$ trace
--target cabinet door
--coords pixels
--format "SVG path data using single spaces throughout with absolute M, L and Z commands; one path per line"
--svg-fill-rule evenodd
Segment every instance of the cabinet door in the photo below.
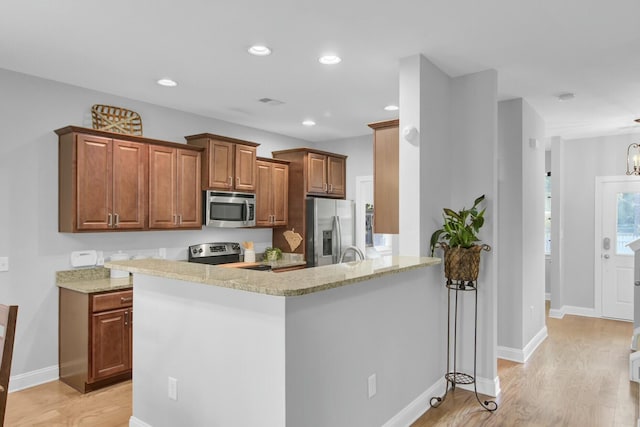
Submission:
M 256 147 L 236 144 L 235 151 L 235 189 L 241 191 L 254 192 L 256 188 Z
M 273 197 L 272 192 L 272 164 L 268 162 L 258 160 L 256 163 L 257 169 L 256 198 L 256 226 L 271 226 Z
M 374 218 L 373 233 L 399 234 L 399 128 L 397 124 L 395 126 L 375 128 L 374 133 Z
M 278 226 L 285 226 L 288 222 L 288 174 L 289 165 L 277 164 L 272 164 L 272 192 L 273 208 L 272 210 L 274 217 L 273 225 Z
M 90 382 L 128 371 L 131 367 L 129 309 L 121 309 L 92 315 L 92 330 L 91 337 L 92 341 L 91 376 Z
M 146 191 L 145 186 L 147 174 L 147 144 L 114 140 L 113 145 L 113 227 L 123 229 L 144 229 L 146 220 Z
M 183 228 L 202 228 L 202 193 L 200 180 L 201 172 L 201 157 L 200 153 L 188 150 L 177 149 L 177 203 L 178 227 Z
M 174 148 L 150 145 L 149 148 L 149 228 L 175 228 L 177 223 L 176 208 L 177 179 L 176 162 L 177 150 Z
M 345 197 L 345 159 L 343 158 L 328 156 L 327 161 L 327 171 L 328 193 L 337 197 Z
M 208 187 L 226 190 L 232 189 L 233 184 L 233 170 L 234 144 L 228 142 L 215 140 L 210 140 L 209 145 L 209 178 Z
M 308 157 L 307 191 L 307 192 L 326 195 L 327 191 L 327 177 L 326 173 L 327 169 L 327 156 L 309 152 Z
M 107 138 L 85 135 L 77 135 L 77 153 L 76 163 L 77 167 L 76 188 L 76 214 L 77 222 L 76 226 L 78 230 L 105 230 L 110 228 L 112 217 L 112 166 L 112 141 Z

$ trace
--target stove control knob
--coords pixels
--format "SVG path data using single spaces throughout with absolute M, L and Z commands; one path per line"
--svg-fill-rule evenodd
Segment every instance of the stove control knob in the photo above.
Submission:
M 203 251 L 203 249 L 201 248 L 199 248 L 198 253 L 202 253 Z
M 240 248 L 239 244 L 235 244 L 232 246 L 233 250 L 239 250 Z
M 198 252 L 196 248 L 193 248 L 192 251 L 193 254 L 197 254 L 197 252 Z

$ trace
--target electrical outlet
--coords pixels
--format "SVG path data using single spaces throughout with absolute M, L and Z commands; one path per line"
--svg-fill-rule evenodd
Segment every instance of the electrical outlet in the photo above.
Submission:
M 172 377 L 168 377 L 168 398 L 172 400 L 177 400 L 177 379 Z
M 368 395 L 369 399 L 370 399 L 375 396 L 376 392 L 377 392 L 376 379 L 376 375 L 375 373 L 368 377 Z
M 7 257 L 0 257 L 0 272 L 4 272 L 9 271 L 9 258 Z
M 166 259 L 167 255 L 166 248 L 159 248 L 158 250 L 158 254 L 159 258 L 164 259 Z

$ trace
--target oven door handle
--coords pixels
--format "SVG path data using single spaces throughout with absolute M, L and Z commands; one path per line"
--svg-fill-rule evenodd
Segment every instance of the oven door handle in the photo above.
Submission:
M 249 205 L 249 201 L 247 200 L 245 200 L 245 214 L 244 225 L 247 225 L 249 220 L 249 209 L 250 209 Z

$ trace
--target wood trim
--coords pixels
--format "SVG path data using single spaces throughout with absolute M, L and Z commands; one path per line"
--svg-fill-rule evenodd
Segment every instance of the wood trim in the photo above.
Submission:
M 59 287 L 59 376 L 61 381 L 79 391 L 85 394 L 88 369 L 90 345 L 89 336 L 89 294 L 80 293 Z
M 272 154 L 275 157 L 284 154 L 303 152 L 304 153 L 312 153 L 329 156 L 336 157 L 340 157 L 346 159 L 348 156 L 332 152 L 328 152 L 320 150 L 309 148 L 296 148 L 294 149 L 283 150 L 277 151 L 273 151 Z
M 258 156 L 257 158 L 256 156 L 256 160 L 266 162 L 283 164 L 287 165 L 291 163 L 291 161 L 287 160 L 270 158 L 262 157 Z
M 192 140 L 203 139 L 214 139 L 234 143 L 252 146 L 256 147 L 260 145 L 259 143 L 223 136 L 209 133 L 200 133 L 202 134 L 190 135 L 184 137 L 188 142 Z
M 370 123 L 368 125 L 370 128 L 375 129 L 381 129 L 389 127 L 399 127 L 399 119 L 392 119 L 394 120 L 389 120 Z
M 162 145 L 168 147 L 188 149 L 195 151 L 203 151 L 202 148 L 195 146 L 191 146 L 186 144 L 153 139 L 144 137 L 119 133 L 105 131 L 70 125 L 53 131 L 59 136 L 62 136 L 71 133 L 81 133 L 83 134 L 97 136 L 126 141 L 151 144 Z

